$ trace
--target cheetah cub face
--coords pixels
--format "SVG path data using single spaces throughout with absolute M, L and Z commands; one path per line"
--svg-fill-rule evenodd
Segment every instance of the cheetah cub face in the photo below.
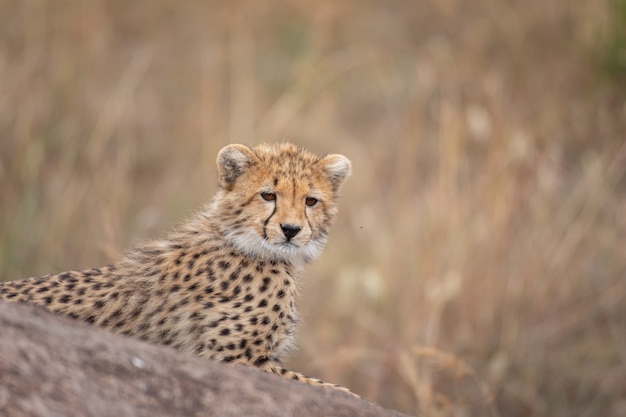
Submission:
M 337 154 L 321 157 L 289 144 L 263 145 L 252 148 L 241 145 L 228 145 L 219 152 L 217 159 L 220 189 L 213 204 L 222 219 L 227 219 L 220 226 L 222 231 L 231 244 L 248 255 L 271 260 L 281 260 L 294 264 L 308 263 L 319 255 L 326 241 L 329 228 L 337 212 L 337 201 L 339 190 L 351 172 L 351 164 L 347 158 Z

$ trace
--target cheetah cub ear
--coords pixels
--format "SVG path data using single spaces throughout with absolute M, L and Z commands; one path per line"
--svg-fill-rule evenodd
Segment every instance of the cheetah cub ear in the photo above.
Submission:
M 251 149 L 244 145 L 237 144 L 233 144 L 225 147 L 220 150 L 217 156 L 217 164 L 219 184 L 224 189 L 229 191 L 232 190 L 237 179 L 253 161 L 256 157 Z
M 324 171 L 328 174 L 332 184 L 334 192 L 338 192 L 351 173 L 351 164 L 348 158 L 339 154 L 326 155 L 319 163 L 323 166 Z

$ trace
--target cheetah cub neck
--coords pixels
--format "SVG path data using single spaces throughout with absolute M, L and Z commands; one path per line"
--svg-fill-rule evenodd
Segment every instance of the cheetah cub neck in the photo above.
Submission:
M 227 243 L 248 256 L 261 259 L 286 262 L 298 267 L 304 265 L 319 256 L 327 240 L 328 230 L 336 215 L 338 193 L 351 171 L 350 161 L 343 155 L 334 154 L 321 157 L 291 144 L 263 145 L 252 148 L 241 145 L 228 145 L 219 152 L 217 162 L 220 189 L 208 209 L 207 217 L 219 218 L 217 226 Z

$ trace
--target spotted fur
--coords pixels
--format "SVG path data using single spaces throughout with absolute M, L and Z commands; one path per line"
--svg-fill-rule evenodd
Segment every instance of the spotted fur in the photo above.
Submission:
M 298 285 L 298 275 L 303 266 L 319 255 L 327 239 L 328 229 L 336 215 L 338 192 L 351 171 L 350 161 L 342 155 L 318 156 L 291 144 L 250 147 L 230 144 L 220 151 L 217 158 L 219 189 L 213 201 L 180 227 L 162 239 L 142 244 L 110 266 L 0 283 L 0 299 L 31 303 L 110 330 L 154 343 L 166 345 L 210 359 L 253 365 L 272 373 L 316 385 L 336 386 L 284 369 L 281 362 L 283 355 L 292 348 L 295 329 L 299 319 L 295 303 Z

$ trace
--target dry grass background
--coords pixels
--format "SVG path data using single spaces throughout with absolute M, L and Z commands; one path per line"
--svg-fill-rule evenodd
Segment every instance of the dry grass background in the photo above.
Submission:
M 299 350 L 290 367 L 348 386 L 372 401 L 401 411 L 432 416 L 500 415 L 505 416 L 622 416 L 626 414 L 626 159 L 624 89 L 603 77 L 596 62 L 599 35 L 609 23 L 609 2 L 454 0 L 417 2 L 335 1 L 228 2 L 206 1 L 0 0 L 0 275 L 4 280 L 104 264 L 137 241 L 161 234 L 211 196 L 216 188 L 214 157 L 225 143 L 290 140 L 319 152 L 341 152 L 353 159 L 354 173 L 344 192 L 342 211 L 323 257 L 308 271 L 301 302 L 305 323 L 298 336 Z

